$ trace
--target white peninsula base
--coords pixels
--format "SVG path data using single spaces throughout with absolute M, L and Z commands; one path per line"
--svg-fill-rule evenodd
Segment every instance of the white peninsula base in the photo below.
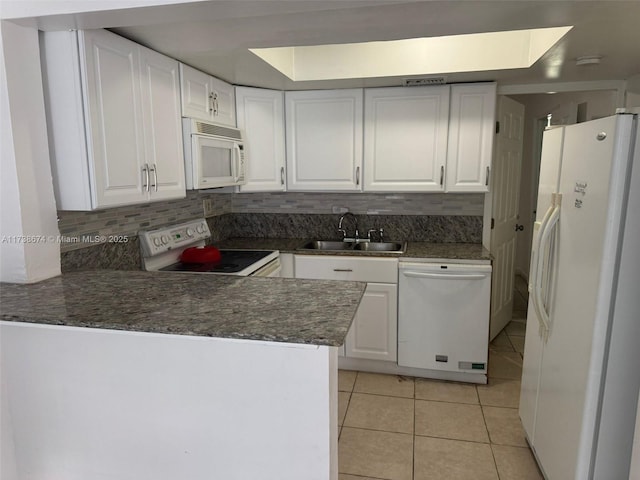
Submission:
M 233 480 L 337 480 L 337 347 L 121 331 L 8 322 L 0 322 L 2 401 L 3 472 L 5 480 L 86 479 L 133 480 L 218 479 Z

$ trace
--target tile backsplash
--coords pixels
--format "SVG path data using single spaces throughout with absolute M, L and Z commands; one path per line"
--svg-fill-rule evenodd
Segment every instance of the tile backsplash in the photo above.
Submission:
M 113 235 L 136 236 L 138 231 L 152 229 L 204 216 L 203 200 L 212 200 L 214 216 L 232 213 L 332 214 L 334 207 L 347 208 L 353 213 L 365 215 L 483 216 L 484 194 L 439 194 L 419 193 L 397 194 L 369 193 L 301 193 L 297 192 L 275 193 L 256 193 L 244 194 L 189 191 L 186 198 L 140 205 L 114 208 L 92 212 L 58 211 L 60 235 L 71 240 L 60 245 L 62 252 L 93 245 L 81 239 Z
M 365 239 L 369 229 L 374 229 L 373 238 L 379 240 L 379 229 L 383 229 L 384 239 L 398 241 L 412 241 L 442 243 L 481 243 L 483 221 L 482 216 L 460 215 L 453 216 L 421 215 L 370 215 L 356 214 L 360 237 Z M 224 229 L 234 237 L 253 238 L 273 238 L 338 239 L 343 238 L 337 228 L 340 214 L 303 214 L 281 213 L 276 214 L 266 213 L 235 213 L 216 218 L 224 221 Z M 350 217 L 343 225 L 349 236 L 354 236 L 354 223 Z M 209 221 L 212 231 L 217 227 Z
M 220 193 L 205 193 L 197 191 L 188 191 L 186 198 L 132 206 L 119 207 L 90 212 L 72 211 L 58 211 L 58 226 L 62 237 L 69 240 L 61 244 L 61 252 L 92 246 L 91 243 L 83 242 L 83 239 L 114 235 L 136 236 L 139 230 L 149 230 L 186 221 L 204 216 L 203 203 L 205 199 L 213 201 L 215 215 L 221 215 L 232 212 L 232 195 Z
M 213 214 L 207 215 L 214 242 L 231 236 L 268 237 L 308 237 L 315 233 L 322 236 L 335 233 L 335 227 L 339 213 L 334 213 L 335 209 L 346 208 L 360 217 L 359 222 L 371 228 L 384 227 L 388 238 L 417 241 L 481 243 L 481 236 L 484 194 L 435 194 L 419 193 L 399 194 L 369 193 L 302 193 L 298 192 L 241 194 L 229 192 L 215 193 L 200 191 L 188 191 L 186 198 L 140 205 L 114 208 L 92 212 L 58 211 L 60 236 L 67 240 L 61 243 L 62 263 L 63 272 L 89 265 L 98 268 L 140 268 L 138 232 L 204 217 L 203 200 L 211 201 Z M 106 243 L 100 240 L 114 235 L 126 237 L 126 243 Z
M 232 201 L 232 209 L 234 213 L 297 213 L 332 214 L 334 207 L 345 207 L 355 214 L 384 215 L 446 215 L 483 216 L 484 194 L 420 193 L 318 193 L 283 192 L 281 193 L 256 193 L 234 194 Z

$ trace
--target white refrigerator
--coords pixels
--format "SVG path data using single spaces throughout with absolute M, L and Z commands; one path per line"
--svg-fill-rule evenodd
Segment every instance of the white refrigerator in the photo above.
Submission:
M 544 133 L 536 220 L 531 263 L 528 309 L 519 413 L 528 440 L 545 478 L 551 480 L 628 479 L 640 382 L 640 139 L 637 115 L 621 114 L 571 126 L 551 128 Z

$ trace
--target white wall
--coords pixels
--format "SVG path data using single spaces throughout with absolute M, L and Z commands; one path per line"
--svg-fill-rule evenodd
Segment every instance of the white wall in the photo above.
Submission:
M 634 107 L 640 107 L 640 74 L 639 74 L 627 79 L 627 83 L 626 100 L 625 106 L 629 108 Z
M 8 388 L 5 376 L 0 374 L 0 478 L 3 480 L 18 480 L 18 475 L 15 452 L 14 437 L 14 432 L 9 408 L 8 397 Z
M 515 266 L 516 272 L 528 278 L 533 223 L 535 219 L 534 213 L 537 195 L 537 185 L 539 166 L 539 159 L 536 155 L 536 149 L 534 144 L 536 123 L 538 119 L 543 118 L 549 113 L 553 114 L 553 124 L 564 124 L 575 123 L 577 105 L 587 102 L 586 120 L 589 120 L 615 114 L 617 95 L 616 91 L 587 91 L 582 92 L 550 94 L 510 95 L 513 99 L 525 105 L 524 143 L 521 176 L 519 207 L 519 223 L 525 225 L 525 230 L 519 233 L 516 254 Z
M 337 480 L 337 347 L 145 333 L 20 323 L 0 322 L 1 376 L 7 384 L 8 409 L 13 423 L 19 480 L 153 479 L 228 480 Z
M 1 156 L 0 205 L 1 209 L 0 224 L 0 281 L 23 283 L 34 282 L 60 274 L 60 258 L 56 210 L 49 158 L 37 30 L 2 21 L 0 25 L 0 121 L 2 127 L 0 152 Z

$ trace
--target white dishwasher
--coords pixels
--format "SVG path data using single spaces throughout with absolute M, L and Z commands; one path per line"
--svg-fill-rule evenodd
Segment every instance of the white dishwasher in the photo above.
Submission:
M 486 373 L 488 350 L 490 310 L 491 265 L 399 262 L 398 351 L 398 366 L 471 373 Z

